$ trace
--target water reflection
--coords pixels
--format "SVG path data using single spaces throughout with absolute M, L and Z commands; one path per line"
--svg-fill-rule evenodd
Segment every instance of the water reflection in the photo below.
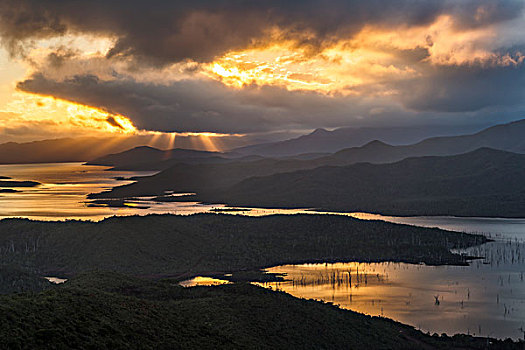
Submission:
M 214 278 L 201 276 L 197 276 L 197 277 L 187 280 L 180 282 L 179 285 L 184 287 L 205 286 L 212 286 L 226 284 L 231 283 L 228 281 Z
M 21 192 L 7 193 L 0 193 L 0 218 L 20 217 L 38 220 L 66 220 L 73 219 L 98 221 L 108 217 L 115 216 L 158 214 L 174 214 L 185 215 L 197 213 L 212 212 L 226 208 L 224 205 L 208 205 L 195 202 L 157 202 L 150 200 L 154 197 L 138 198 L 134 200 L 126 200 L 118 208 L 102 204 L 96 205 L 90 204 L 86 199 L 88 194 L 108 190 L 116 186 L 127 184 L 132 182 L 131 178 L 139 176 L 148 176 L 156 173 L 149 171 L 107 171 L 108 167 L 98 166 L 87 166 L 80 163 L 51 163 L 49 164 L 30 164 L 0 165 L 0 176 L 6 176 L 18 181 L 37 181 L 42 184 L 36 187 L 19 189 Z M 241 209 L 233 211 L 228 210 L 224 213 L 258 216 L 280 213 L 308 213 L 308 210 L 301 209 L 297 210 L 247 209 Z M 180 194 L 171 194 L 175 196 Z
M 62 284 L 66 282 L 68 280 L 64 278 L 52 277 L 44 277 L 45 279 L 54 284 Z
M 450 266 L 435 267 L 393 263 L 359 264 L 361 263 L 284 266 L 267 269 L 273 273 L 286 273 L 288 281 L 269 284 L 265 286 L 281 289 L 296 296 L 330 301 L 343 307 L 373 315 L 382 315 L 431 332 L 455 334 L 459 332 L 500 338 L 511 337 L 516 339 L 523 336 L 525 325 L 525 250 L 525 219 L 437 217 L 395 217 L 364 213 L 326 213 L 350 216 L 367 220 L 378 220 L 458 231 L 481 233 L 496 239 L 496 241 L 466 250 L 469 255 L 486 257 L 472 262 L 471 266 L 454 267 Z M 129 177 L 150 175 L 154 172 L 106 171 L 107 167 L 85 166 L 80 163 L 59 163 L 55 164 L 0 165 L 0 176 L 8 176 L 17 181 L 39 181 L 42 185 L 30 188 L 22 188 L 20 192 L 0 194 L 0 217 L 23 217 L 42 220 L 73 219 L 100 220 L 113 215 L 180 214 L 215 212 L 255 216 L 274 214 L 319 213 L 308 209 L 280 210 L 276 209 L 230 208 L 220 205 L 205 205 L 194 202 L 154 202 L 149 198 L 125 201 L 123 207 L 94 206 L 89 208 L 86 202 L 87 194 L 106 190 L 119 185 L 130 183 Z M 187 286 L 219 284 L 227 281 L 204 278 L 196 278 L 182 283 Z
M 496 240 L 486 244 L 460 251 L 472 256 L 480 256 L 485 258 L 473 261 L 469 266 L 430 266 L 399 263 L 364 263 L 289 265 L 270 268 L 267 272 L 288 274 L 285 282 L 264 284 L 265 286 L 283 290 L 297 297 L 310 298 L 332 302 L 342 307 L 372 315 L 382 315 L 430 332 L 453 334 L 463 333 L 502 338 L 525 338 L 525 219 L 438 217 L 396 217 L 362 213 L 349 213 L 353 217 L 368 220 L 379 220 L 425 227 L 436 227 L 450 230 L 483 234 Z
M 483 251 L 488 253 L 488 259 L 475 261 L 472 266 L 430 266 L 399 263 L 347 263 L 325 264 L 287 265 L 266 269 L 271 273 L 287 274 L 285 282 L 263 284 L 264 286 L 282 290 L 298 297 L 328 301 L 346 308 L 367 314 L 385 316 L 416 327 L 425 331 L 451 334 L 464 333 L 501 338 L 511 337 L 516 339 L 524 336 L 521 329 L 525 328 L 525 297 L 524 266 L 523 257 L 512 259 L 512 253 L 523 252 L 523 243 L 510 244 L 497 242 L 484 246 Z
M 521 240 L 525 239 L 525 218 L 514 218 L 516 219 L 500 218 L 468 217 L 438 216 L 395 217 L 393 216 L 386 216 L 378 214 L 362 213 L 349 213 L 348 215 L 359 219 L 368 220 L 380 220 L 389 222 L 419 226 L 424 227 L 437 227 L 442 229 L 455 231 L 481 234 L 494 239 L 516 239 Z

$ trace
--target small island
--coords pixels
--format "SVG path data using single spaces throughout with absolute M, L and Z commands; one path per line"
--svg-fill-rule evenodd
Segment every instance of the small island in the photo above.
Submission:
M 4 180 L 0 180 L 0 188 L 8 188 L 29 187 L 35 187 L 41 185 L 41 183 L 34 181 L 24 181 Z
M 21 192 L 21 191 L 9 188 L 0 188 L 0 193 L 14 193 Z

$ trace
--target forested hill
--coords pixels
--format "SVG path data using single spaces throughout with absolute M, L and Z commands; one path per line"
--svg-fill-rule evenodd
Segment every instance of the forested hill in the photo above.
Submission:
M 375 212 L 394 215 L 440 215 L 525 217 L 525 155 L 483 148 L 473 152 L 456 156 L 410 158 L 393 164 L 376 164 L 362 163 L 344 167 L 325 167 L 247 179 L 223 191 L 203 196 L 201 199 L 228 203 L 232 205 L 267 207 L 312 207 L 330 210 Z
M 127 168 L 144 169 L 148 167 L 152 169 L 166 169 L 157 175 L 140 179 L 138 183 L 115 188 L 108 193 L 94 194 L 92 198 L 113 198 L 152 195 L 162 195 L 165 191 L 186 192 L 195 192 L 200 193 L 221 190 L 254 176 L 263 176 L 300 170 L 313 169 L 323 166 L 346 166 L 363 162 L 381 164 L 397 162 L 410 157 L 439 156 L 449 156 L 472 152 L 480 148 L 489 148 L 517 153 L 525 153 L 525 119 L 517 122 L 495 126 L 472 135 L 431 138 L 412 145 L 394 146 L 378 141 L 373 141 L 361 147 L 350 148 L 328 155 L 318 157 L 314 154 L 298 156 L 294 158 L 272 159 L 249 158 L 225 159 L 217 156 L 209 157 L 205 152 L 204 157 L 199 153 L 197 158 L 193 155 L 176 156 L 168 161 L 155 161 L 143 163 L 144 157 L 138 156 L 135 160 L 126 156 L 127 152 L 112 158 L 114 160 L 104 164 L 118 165 L 123 161 Z
M 143 275 L 187 275 L 255 269 L 288 263 L 338 261 L 399 261 L 434 264 L 465 264 L 465 258 L 451 253 L 450 249 L 467 247 L 483 243 L 487 240 L 482 236 L 375 221 L 364 221 L 337 215 L 281 215 L 262 217 L 252 217 L 212 214 L 199 214 L 190 216 L 158 215 L 110 218 L 100 222 L 42 222 L 14 219 L 0 221 L 0 247 L 1 265 L 18 266 L 37 272 L 42 276 L 64 275 L 68 276 L 96 269 Z
M 413 328 L 385 318 L 367 316 L 316 301 L 298 299 L 281 292 L 272 291 L 246 284 L 236 284 L 213 287 L 183 288 L 168 280 L 159 282 L 137 279 L 116 274 L 98 273 L 81 275 L 63 285 L 38 294 L 24 294 L 0 296 L 0 346 L 6 349 L 238 349 L 485 349 L 490 341 L 490 349 L 522 349 L 523 343 L 458 335 L 451 337 L 425 334 Z

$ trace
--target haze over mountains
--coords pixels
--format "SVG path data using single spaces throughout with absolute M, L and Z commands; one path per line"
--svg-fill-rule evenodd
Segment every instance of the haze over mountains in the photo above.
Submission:
M 92 198 L 116 198 L 151 195 L 162 195 L 167 191 L 197 193 L 196 199 L 217 203 L 226 203 L 234 205 L 265 207 L 312 207 L 332 210 L 380 212 L 401 215 L 428 215 L 519 216 L 525 214 L 525 193 L 521 192 L 525 185 L 525 155 L 508 152 L 525 153 L 525 120 L 488 128 L 473 135 L 432 138 L 409 146 L 391 146 L 379 141 L 373 141 L 364 146 L 342 150 L 333 154 L 313 159 L 269 158 L 252 161 L 205 162 L 191 161 L 180 162 L 153 176 L 141 178 L 135 183 L 115 188 L 107 193 L 95 194 Z M 120 160 L 124 158 L 115 154 L 114 159 Z
M 265 173 L 264 166 L 282 170 L 294 170 L 310 168 L 327 165 L 341 166 L 360 162 L 383 163 L 395 162 L 410 157 L 437 155 L 451 155 L 464 153 L 485 147 L 519 153 L 525 153 L 525 120 L 494 126 L 470 135 L 439 137 L 432 138 L 410 145 L 393 146 L 377 140 L 370 142 L 363 146 L 344 149 L 329 155 L 314 156 L 316 153 L 279 158 L 275 158 L 271 161 L 259 155 L 243 157 L 238 153 L 233 152 L 223 153 L 176 149 L 164 151 L 149 147 L 139 147 L 120 153 L 107 155 L 94 160 L 88 163 L 93 164 L 115 166 L 121 168 L 142 170 L 147 168 L 151 169 L 165 169 L 177 163 L 199 164 L 243 161 L 243 166 L 261 169 L 261 174 Z
M 249 143 L 250 137 L 242 137 L 232 138 L 216 137 L 213 141 L 216 146 L 224 150 L 230 150 L 220 156 L 229 158 L 237 158 L 250 156 L 279 157 L 293 156 L 295 158 L 310 159 L 338 151 L 345 148 L 361 146 L 373 140 L 378 140 L 395 145 L 412 143 L 431 136 L 440 135 L 453 135 L 477 130 L 480 126 L 448 127 L 430 127 L 359 128 L 342 128 L 331 131 L 318 129 L 310 134 L 287 140 L 269 143 L 262 143 L 239 148 L 234 148 L 244 144 Z M 206 141 L 197 136 L 177 136 L 172 141 L 171 147 L 167 147 L 169 143 L 158 139 L 153 143 L 151 136 L 141 135 L 131 136 L 89 137 L 55 139 L 20 143 L 11 142 L 0 144 L 0 164 L 66 162 L 89 161 L 94 164 L 106 164 L 108 160 L 107 155 L 123 152 L 136 147 L 149 146 L 159 148 L 171 148 L 201 151 L 206 152 Z M 192 158 L 184 156 L 178 152 L 169 152 L 165 155 L 161 156 L 150 154 L 153 158 L 149 159 L 144 150 L 139 150 L 135 154 L 123 155 L 124 158 L 134 156 L 138 159 L 120 165 L 114 156 L 111 160 L 115 162 L 114 166 L 125 168 L 133 162 L 137 168 L 146 169 L 150 167 L 147 163 L 174 158 Z M 155 169 L 165 169 L 174 163 L 167 161 L 164 165 L 157 164 Z M 219 156 L 218 151 L 210 157 Z M 139 168 L 138 163 L 145 163 Z M 283 132 L 281 137 L 288 134 Z
M 332 154 L 320 153 L 322 149 L 316 149 L 314 145 L 309 146 L 313 153 L 300 154 L 280 157 L 284 161 L 295 164 L 297 160 L 309 161 L 308 166 L 306 163 L 299 168 L 306 168 L 324 165 L 346 165 L 358 162 L 369 162 L 380 163 L 397 161 L 408 157 L 428 155 L 448 155 L 464 153 L 483 147 L 487 147 L 515 152 L 525 152 L 525 143 L 523 139 L 525 134 L 525 120 L 491 127 L 474 134 L 458 136 L 437 137 L 424 140 L 416 144 L 395 146 L 376 140 L 369 142 L 363 146 L 344 149 Z M 118 169 L 137 170 L 160 170 L 169 168 L 178 162 L 187 163 L 213 163 L 230 162 L 236 159 L 245 162 L 263 159 L 265 153 L 246 156 L 242 149 L 225 153 L 213 152 L 200 152 L 177 149 L 164 151 L 148 147 L 138 147 L 119 154 L 110 154 L 93 160 L 88 163 L 113 166 Z M 286 153 L 288 146 L 285 140 L 283 152 L 274 152 L 281 153 Z M 314 137 L 315 133 L 304 136 L 304 140 Z M 335 132 L 326 132 L 329 139 Z M 298 169 L 295 165 L 291 165 L 291 170 Z M 280 144 L 273 144 L 274 149 L 278 148 Z M 292 143 L 299 139 L 291 139 Z
M 143 146 L 95 158 L 87 164 L 110 166 L 122 170 L 161 170 L 159 174 L 141 178 L 135 183 L 115 188 L 106 193 L 92 194 L 92 198 L 100 199 L 145 196 L 162 196 L 168 191 L 183 193 L 197 193 L 195 199 L 248 206 L 311 207 L 337 210 L 367 211 L 405 215 L 483 215 L 518 216 L 525 212 L 521 189 L 523 184 L 516 179 L 525 176 L 520 164 L 524 160 L 517 153 L 525 153 L 525 119 L 515 122 L 494 126 L 470 135 L 434 137 L 409 145 L 392 145 L 376 140 L 359 147 L 347 148 L 331 154 L 313 153 L 277 158 L 266 158 L 261 155 L 246 156 L 237 152 L 226 153 L 181 149 L 164 150 Z M 106 145 L 98 139 L 86 139 L 82 147 L 61 141 L 47 142 L 59 153 L 62 146 L 72 161 L 77 159 L 74 153 L 86 155 L 97 153 L 108 147 L 123 148 L 125 143 Z M 48 152 L 50 148 L 41 142 L 24 146 L 34 148 L 36 158 L 40 148 Z M 500 175 L 484 171 L 480 164 L 500 171 Z M 484 191 L 470 183 L 483 184 L 496 192 Z M 511 167 L 512 162 L 501 163 L 502 159 L 512 159 L 516 164 Z M 420 181 L 428 181 L 432 188 L 426 188 Z M 388 192 L 388 183 L 398 192 Z M 512 187 L 502 189 L 500 181 Z M 457 169 L 462 169 L 462 175 L 455 175 Z M 489 208 L 499 202 L 495 211 Z M 49 161 L 53 158 L 40 157 Z M 433 173 L 443 177 L 436 178 Z
M 312 133 L 295 138 L 278 142 L 259 144 L 238 148 L 233 150 L 234 152 L 246 155 L 258 155 L 270 157 L 280 157 L 311 153 L 332 153 L 346 148 L 362 146 L 374 140 L 379 140 L 392 145 L 403 145 L 415 143 L 430 137 L 441 136 L 447 135 L 448 136 L 466 134 L 478 131 L 483 127 L 471 125 L 472 126 L 430 126 L 408 127 L 387 127 L 340 128 L 330 131 L 323 129 L 317 129 Z
M 20 143 L 10 142 L 0 144 L 0 164 L 46 163 L 59 162 L 84 162 L 96 159 L 107 155 L 122 152 L 137 147 L 151 145 L 162 148 L 174 148 L 201 150 L 205 150 L 207 146 L 206 140 L 196 136 L 185 136 L 177 135 L 174 139 L 160 138 L 154 138 L 150 135 L 142 135 L 125 136 L 89 137 L 63 138 Z M 246 144 L 247 140 L 243 137 L 231 138 L 219 137 L 213 141 L 216 145 L 227 149 Z
M 415 215 L 437 215 L 522 217 L 525 212 L 525 155 L 484 148 L 463 155 L 435 157 L 431 156 L 406 159 L 395 163 L 385 164 L 360 163 L 343 167 L 320 167 L 314 169 L 249 178 L 218 193 L 201 197 L 205 200 L 219 199 L 231 205 L 264 207 L 309 208 L 321 208 L 325 210 L 371 212 L 392 215 L 410 216 Z
M 98 165 L 111 166 L 117 169 L 125 169 L 129 168 L 154 170 L 166 168 L 174 162 L 192 162 L 197 161 L 201 162 L 206 161 L 220 160 L 224 158 L 219 156 L 223 153 L 183 149 L 161 150 L 148 146 L 139 146 L 120 153 L 110 154 L 99 157 L 87 162 L 88 165 Z
M 109 153 L 121 152 L 136 145 L 136 141 L 129 138 L 106 138 L 84 137 L 82 138 L 69 138 L 50 140 L 36 141 L 24 143 L 19 143 L 11 142 L 0 144 L 0 164 L 35 163 L 76 162 L 84 161 L 105 155 Z
M 379 141 L 374 141 L 362 147 L 345 149 L 336 153 L 331 156 L 351 163 L 360 162 L 368 162 L 381 163 L 397 161 L 408 157 L 412 157 L 430 155 L 449 155 L 465 153 L 479 148 L 486 147 L 513 152 L 521 153 L 525 153 L 525 120 L 521 120 L 512 123 L 499 125 L 491 127 L 474 134 L 458 136 L 438 137 L 427 139 L 413 145 L 399 146 L 392 146 Z

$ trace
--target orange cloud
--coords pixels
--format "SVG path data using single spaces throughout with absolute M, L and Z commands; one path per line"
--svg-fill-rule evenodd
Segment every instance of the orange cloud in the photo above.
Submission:
M 441 15 L 431 24 L 419 26 L 400 26 L 395 30 L 372 25 L 367 25 L 351 38 L 341 38 L 326 45 L 314 53 L 306 47 L 298 46 L 295 41 L 278 40 L 279 36 L 274 34 L 275 41 L 258 47 L 230 52 L 210 63 L 203 65 L 203 74 L 238 89 L 248 85 L 271 85 L 283 87 L 289 90 L 299 90 L 314 91 L 330 95 L 339 94 L 345 95 L 360 94 L 361 88 L 366 85 L 366 95 L 377 95 L 392 94 L 391 87 L 385 89 L 384 82 L 391 82 L 422 76 L 429 65 L 464 65 L 475 64 L 505 66 L 521 64 L 525 58 L 521 53 L 515 54 L 497 52 L 497 27 L 489 25 L 472 28 L 461 28 L 457 18 L 447 15 Z
M 8 128 L 12 128 L 18 125 L 29 124 L 37 122 L 41 123 L 46 122 L 49 127 L 61 132 L 72 132 L 90 135 L 99 133 L 128 134 L 134 134 L 139 132 L 130 120 L 124 116 L 109 113 L 100 109 L 50 97 L 20 92 L 13 95 L 14 99 L 7 104 L 4 108 L 4 112 L 9 112 L 14 116 L 7 120 L 0 119 L 0 127 Z M 107 122 L 111 119 L 114 122 Z

